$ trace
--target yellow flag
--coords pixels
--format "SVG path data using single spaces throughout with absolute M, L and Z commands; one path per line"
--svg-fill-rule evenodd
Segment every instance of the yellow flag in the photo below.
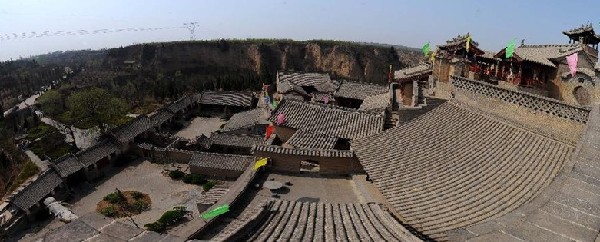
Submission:
M 466 46 L 466 51 L 468 52 L 470 47 L 471 37 L 469 33 L 467 33 Z
M 267 158 L 263 158 L 257 161 L 256 162 L 253 169 L 256 170 L 261 167 L 267 165 Z
M 436 52 L 433 52 L 430 57 L 431 62 L 434 63 L 435 61 L 436 56 Z

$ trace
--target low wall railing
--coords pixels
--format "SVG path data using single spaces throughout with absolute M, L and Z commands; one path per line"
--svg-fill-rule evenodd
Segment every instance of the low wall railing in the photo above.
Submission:
M 566 119 L 569 119 L 577 122 L 586 123 L 591 109 L 587 107 L 573 105 L 560 101 L 546 97 L 514 90 L 510 90 L 486 83 L 457 76 L 452 76 L 452 85 L 454 90 L 459 90 L 481 95 L 488 97 L 497 99 L 524 107 L 534 111 L 545 113 Z

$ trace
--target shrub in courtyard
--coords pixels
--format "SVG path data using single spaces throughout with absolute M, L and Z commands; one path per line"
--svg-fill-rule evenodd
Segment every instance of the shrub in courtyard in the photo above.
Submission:
M 135 200 L 131 205 L 131 209 L 133 212 L 140 213 L 149 209 L 150 207 L 148 203 L 146 201 L 142 200 Z
M 206 181 L 202 175 L 196 174 L 186 174 L 183 178 L 183 182 L 189 184 L 193 184 L 200 185 L 206 183 Z
M 144 225 L 148 230 L 160 233 L 164 232 L 167 228 L 167 227 L 176 225 L 182 221 L 189 212 L 187 211 L 185 207 L 176 207 L 164 213 L 156 222 L 150 223 Z
M 107 195 L 102 199 L 105 201 L 107 201 L 111 203 L 112 204 L 117 204 L 125 201 L 125 197 L 120 194 L 119 192 L 115 192 Z
M 144 228 L 145 226 L 147 230 L 159 233 L 163 233 L 166 229 L 166 226 L 160 223 L 156 222 L 152 223 L 149 223 L 144 225 Z
M 121 191 L 117 189 L 116 191 L 107 195 L 99 202 L 98 202 L 96 211 L 108 217 L 121 217 L 135 215 L 140 214 L 141 212 L 149 210 L 151 206 L 151 202 L 150 197 L 146 194 L 136 191 Z
M 208 181 L 202 185 L 203 189 L 204 192 L 208 191 L 217 184 L 217 182 L 212 180 L 211 180 L 209 181 Z
M 169 172 L 169 177 L 170 177 L 175 180 L 180 180 L 178 179 L 184 178 L 185 174 L 184 172 L 178 170 L 174 170 Z
M 132 190 L 131 195 L 135 200 L 138 200 L 144 197 L 144 194 L 138 191 L 133 191 Z
M 174 225 L 183 220 L 187 212 L 185 208 L 186 207 L 177 207 L 172 210 L 170 210 L 166 212 L 159 218 L 157 222 L 166 225 L 164 226 L 169 226 Z
M 105 207 L 101 209 L 100 208 L 100 213 L 105 216 L 108 217 L 113 217 L 117 215 L 117 208 L 113 205 L 109 205 Z

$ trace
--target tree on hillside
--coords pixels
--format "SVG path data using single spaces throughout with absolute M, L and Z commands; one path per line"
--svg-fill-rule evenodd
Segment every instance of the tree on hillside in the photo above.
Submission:
M 91 125 L 102 127 L 106 124 L 114 124 L 125 115 L 128 109 L 128 106 L 125 100 L 111 96 L 106 90 L 99 88 L 90 89 L 79 91 L 72 94 L 67 98 L 67 106 L 71 112 L 71 116 L 74 121 L 74 123 L 81 122 Z
M 60 114 L 64 112 L 64 98 L 61 93 L 55 90 L 48 90 L 48 91 L 43 94 L 43 95 L 39 97 L 38 102 L 40 105 L 43 112 L 51 116 L 59 115 Z

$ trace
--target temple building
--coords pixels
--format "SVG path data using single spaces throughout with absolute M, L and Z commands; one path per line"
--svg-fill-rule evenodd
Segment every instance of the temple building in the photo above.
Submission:
M 597 76 L 594 69 L 598 59 L 598 44 L 600 40 L 600 36 L 596 35 L 591 25 L 585 25 L 581 27 L 563 32 L 569 39 L 569 44 L 563 45 L 526 45 L 523 40 L 520 46 L 516 47 L 511 58 L 506 58 L 506 48 L 497 53 L 495 57 L 500 58 L 499 68 L 495 70 L 496 79 L 499 81 L 499 85 L 548 97 L 574 104 L 586 106 L 597 100 L 600 94 L 596 87 Z M 570 74 L 567 56 L 577 53 L 578 60 L 575 75 Z
M 467 42 L 470 38 L 468 34 L 466 35 L 460 35 L 450 40 L 446 41 L 446 44 L 438 46 L 433 64 L 433 77 L 440 82 L 449 82 L 451 74 L 464 77 L 473 77 L 475 68 L 471 68 L 471 63 L 476 63 L 475 60 L 480 56 L 484 55 L 486 51 L 480 50 L 478 42 L 471 40 L 469 42 L 469 47 L 467 50 Z

